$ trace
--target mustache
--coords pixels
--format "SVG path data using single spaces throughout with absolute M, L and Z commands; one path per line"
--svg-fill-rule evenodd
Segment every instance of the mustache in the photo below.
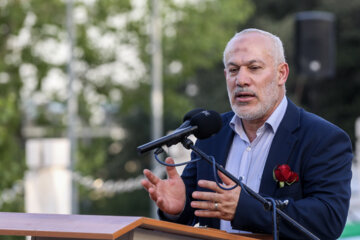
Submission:
M 234 92 L 235 97 L 236 96 L 244 93 L 249 94 L 256 96 L 256 93 L 252 90 L 246 87 L 237 87 Z

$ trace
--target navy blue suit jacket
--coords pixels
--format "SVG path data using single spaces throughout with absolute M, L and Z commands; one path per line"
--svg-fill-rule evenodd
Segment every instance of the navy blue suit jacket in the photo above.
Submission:
M 289 199 L 289 204 L 283 211 L 321 239 L 334 239 L 339 237 L 343 230 L 347 217 L 351 192 L 350 188 L 352 155 L 351 142 L 346 133 L 339 128 L 323 119 L 296 106 L 288 99 L 288 106 L 283 119 L 274 137 L 264 169 L 259 192 L 264 197 L 270 196 L 276 199 Z M 219 228 L 220 222 L 218 218 L 199 218 L 194 215 L 194 209 L 189 205 L 192 200 L 191 195 L 192 191 L 208 191 L 197 186 L 197 181 L 201 179 L 215 180 L 210 165 L 205 160 L 188 164 L 183 172 L 182 177 L 186 186 L 187 198 L 185 209 L 176 222 L 191 225 L 198 222 L 203 226 Z M 261 204 L 243 191 L 241 191 L 235 216 L 232 222 L 232 228 L 255 232 L 272 233 L 272 226 L 271 213 L 264 210 Z M 196 145 L 209 155 L 213 155 L 218 163 L 225 166 L 234 133 L 228 125 L 234 114 L 230 112 L 222 115 L 223 126 L 219 133 L 207 139 L 197 141 Z M 291 185 L 280 188 L 273 178 L 273 169 L 279 164 L 288 164 L 294 172 L 298 173 L 299 181 Z M 280 238 L 303 239 L 306 238 L 286 222 L 283 219 L 280 223 Z M 166 219 L 160 210 L 160 218 Z

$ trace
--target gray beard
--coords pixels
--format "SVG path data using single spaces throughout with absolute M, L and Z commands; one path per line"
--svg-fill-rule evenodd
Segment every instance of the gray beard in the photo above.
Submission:
M 264 91 L 264 95 L 267 96 L 265 100 L 265 102 L 259 104 L 261 105 L 255 107 L 257 108 L 250 112 L 243 112 L 241 109 L 241 105 L 231 105 L 232 110 L 242 119 L 247 120 L 254 120 L 259 119 L 265 116 L 276 104 L 278 100 L 280 92 L 279 88 L 277 86 L 275 81 L 273 81 Z M 246 91 L 246 89 L 241 89 L 243 90 L 242 91 Z M 241 91 L 241 90 L 237 90 L 237 91 Z

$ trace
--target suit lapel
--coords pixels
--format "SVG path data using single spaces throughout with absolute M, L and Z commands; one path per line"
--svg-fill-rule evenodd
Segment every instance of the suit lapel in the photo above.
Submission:
M 234 115 L 233 113 L 225 116 L 225 118 L 223 122 L 224 125 L 222 130 L 220 134 L 220 138 L 218 139 L 222 139 L 222 142 L 217 145 L 213 150 L 214 156 L 217 162 L 221 165 L 225 167 L 226 161 L 227 163 L 227 158 L 231 147 L 234 135 L 233 131 L 229 125 L 229 123 Z
M 274 137 L 263 172 L 260 188 L 259 192 L 267 195 L 272 196 L 276 189 L 276 185 L 273 179 L 273 169 L 278 165 L 283 164 L 288 162 L 290 155 L 295 144 L 297 140 L 296 135 L 292 133 L 299 127 L 299 111 L 297 107 L 288 99 L 288 104 L 286 112 L 282 121 Z

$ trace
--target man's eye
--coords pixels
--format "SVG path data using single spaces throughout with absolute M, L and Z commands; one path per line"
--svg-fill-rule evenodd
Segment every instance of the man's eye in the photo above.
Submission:
M 230 73 L 234 73 L 238 71 L 238 69 L 236 68 L 230 68 L 229 71 Z
M 262 68 L 259 66 L 249 66 L 249 69 L 252 70 L 256 70 Z

